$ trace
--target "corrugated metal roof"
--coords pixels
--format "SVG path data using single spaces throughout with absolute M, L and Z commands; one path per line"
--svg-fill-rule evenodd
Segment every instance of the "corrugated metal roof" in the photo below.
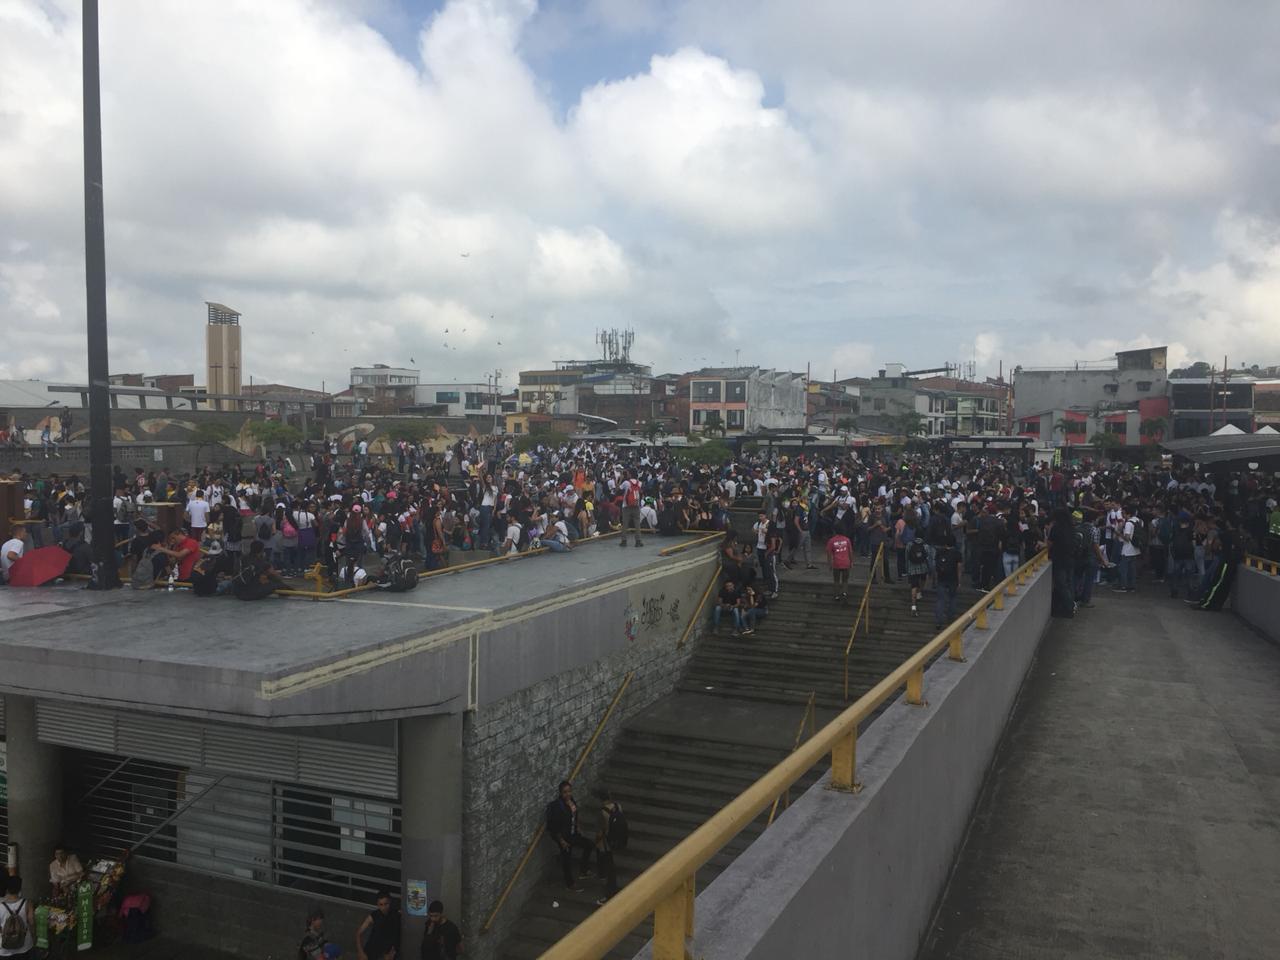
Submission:
M 1280 435 L 1256 434 L 1210 436 L 1189 438 L 1164 442 L 1160 446 L 1172 453 L 1200 463 L 1218 463 L 1236 460 L 1245 461 L 1254 461 L 1267 457 L 1280 457 Z

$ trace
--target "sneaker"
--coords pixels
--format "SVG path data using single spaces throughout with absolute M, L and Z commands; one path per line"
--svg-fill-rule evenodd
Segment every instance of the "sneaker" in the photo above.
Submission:
M 913 616 L 918 616 L 917 606 L 913 603 L 911 606 L 911 612 Z
M 1118 593 L 1124 593 L 1129 592 L 1125 588 L 1118 586 L 1113 587 L 1111 592 Z
M 816 569 L 816 565 L 809 563 L 811 564 L 806 564 L 805 570 L 806 569 L 810 569 L 808 570 Z
M 609 897 L 601 897 L 596 900 L 595 903 L 596 906 L 603 906 L 609 901 Z
M 747 628 L 742 631 L 741 636 L 745 637 L 754 634 L 754 628 Z

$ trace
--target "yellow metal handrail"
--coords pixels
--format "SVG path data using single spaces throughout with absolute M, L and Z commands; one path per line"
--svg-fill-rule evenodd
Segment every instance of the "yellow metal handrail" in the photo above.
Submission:
M 658 551 L 659 556 L 668 556 L 723 538 L 724 534 L 720 532 L 716 532 L 707 536 L 699 537 L 694 540 L 664 548 Z
M 707 601 L 712 591 L 718 582 L 722 568 L 722 564 L 717 562 L 715 569 L 698 603 L 677 644 L 678 648 L 684 646 L 690 634 L 700 618 Z
M 871 618 L 870 599 L 870 589 L 880 568 L 884 549 L 884 542 L 881 542 L 873 559 L 858 610 L 844 654 L 844 699 L 847 703 L 849 696 L 849 666 L 852 648 L 860 625 L 864 627 L 865 636 L 870 636 L 870 622 Z
M 804 731 L 808 725 L 810 738 L 816 733 L 816 691 L 812 691 L 808 698 L 804 713 L 793 744 L 792 752 L 798 749 L 804 738 Z M 771 825 L 776 816 L 780 802 L 782 802 L 784 809 L 788 809 L 791 789 L 789 785 L 784 793 L 775 799 L 766 826 Z
M 600 735 L 613 714 L 634 676 L 633 670 L 627 674 L 570 773 L 565 779 L 572 782 L 578 775 L 598 740 Z M 545 831 L 545 822 L 540 822 L 526 851 L 504 889 L 480 932 L 484 934 L 490 929 L 497 915 L 505 903 L 512 889 L 532 857 Z
M 1245 559 L 1245 566 L 1249 567 L 1274 576 L 1280 576 L 1280 561 L 1272 560 L 1252 554 L 1246 554 Z
M 949 648 L 952 659 L 963 660 L 963 631 L 970 625 L 986 629 L 989 608 L 1003 609 L 1006 595 L 1011 594 L 1048 560 L 1043 550 L 1007 577 L 922 648 L 664 856 L 542 955 L 542 960 L 597 960 L 613 948 L 650 914 L 654 916 L 653 960 L 686 960 L 686 940 L 692 935 L 694 916 L 694 881 L 695 873 L 779 796 L 829 753 L 832 759 L 831 788 L 846 792 L 859 790 L 855 777 L 856 738 L 859 725 L 906 685 L 906 703 L 923 706 L 923 673 L 930 660 L 944 648 Z

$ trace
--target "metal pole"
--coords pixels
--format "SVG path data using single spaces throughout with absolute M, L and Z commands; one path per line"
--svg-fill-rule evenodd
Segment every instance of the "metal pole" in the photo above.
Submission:
M 110 419 L 109 376 L 105 278 L 105 255 L 98 40 L 98 0 L 83 0 L 82 27 L 83 134 L 85 191 L 85 254 L 87 321 L 87 367 L 89 383 L 89 436 L 91 516 L 95 577 L 91 584 L 101 590 L 120 586 L 115 561 Z

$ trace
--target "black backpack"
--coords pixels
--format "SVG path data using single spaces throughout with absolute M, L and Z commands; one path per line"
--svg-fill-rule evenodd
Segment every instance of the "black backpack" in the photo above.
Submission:
M 907 548 L 907 556 L 908 562 L 914 565 L 920 565 L 927 562 L 927 555 L 923 543 L 918 540 L 913 540 Z
M 1087 552 L 1088 538 L 1083 528 L 1084 521 L 1082 521 L 1073 528 L 1072 542 L 1073 546 L 1073 560 L 1076 567 L 1082 569 L 1087 566 L 1089 557 Z
M 383 587 L 392 592 L 405 592 L 416 587 L 418 580 L 418 570 L 408 558 L 397 554 L 388 559 L 385 565 L 382 583 Z
M 944 547 L 937 551 L 935 563 L 938 582 L 950 584 L 956 578 L 957 552 L 954 548 Z
M 611 850 L 618 851 L 626 850 L 629 842 L 629 826 L 620 804 L 614 801 L 613 809 L 610 811 L 606 829 L 606 839 Z

